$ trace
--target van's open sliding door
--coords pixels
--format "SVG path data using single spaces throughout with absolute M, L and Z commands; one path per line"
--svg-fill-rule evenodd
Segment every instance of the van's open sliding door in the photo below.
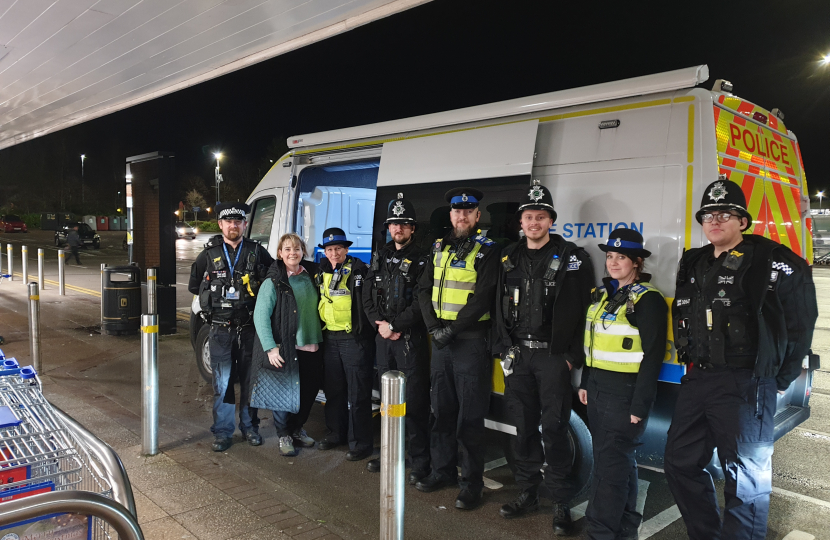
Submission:
M 377 187 L 453 181 L 531 175 L 538 124 L 538 119 L 530 120 L 488 127 L 476 128 L 438 135 L 425 136 L 385 143 L 382 152 Z

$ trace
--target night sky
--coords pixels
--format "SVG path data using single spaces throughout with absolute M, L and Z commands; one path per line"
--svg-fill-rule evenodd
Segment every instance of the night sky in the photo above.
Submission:
M 0 152 L 0 206 L 12 199 L 32 198 L 28 190 L 44 190 L 43 181 L 54 187 L 61 162 L 67 175 L 80 176 L 80 153 L 86 153 L 85 189 L 108 194 L 103 198 L 110 201 L 123 184 L 124 157 L 159 150 L 175 152 L 178 176 L 199 175 L 211 186 L 213 179 L 213 151 L 222 150 L 229 170 L 244 163 L 261 175 L 268 160 L 283 154 L 287 136 L 389 120 L 705 64 L 710 68 L 710 79 L 703 86 L 709 89 L 717 77 L 732 81 L 735 94 L 768 109 L 779 107 L 785 114 L 785 124 L 800 140 L 810 192 L 830 186 L 830 180 L 819 164 L 830 143 L 830 67 L 820 65 L 821 58 L 830 52 L 830 7 L 829 1 L 686 3 L 619 3 L 609 8 L 598 2 L 436 1 L 229 75 Z M 49 179 L 35 181 L 35 173 Z

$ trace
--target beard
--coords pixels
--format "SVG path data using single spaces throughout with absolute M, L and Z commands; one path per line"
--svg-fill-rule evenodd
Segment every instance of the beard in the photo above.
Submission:
M 457 240 L 464 239 L 470 236 L 476 230 L 475 225 L 465 228 L 454 228 L 451 235 L 452 239 Z

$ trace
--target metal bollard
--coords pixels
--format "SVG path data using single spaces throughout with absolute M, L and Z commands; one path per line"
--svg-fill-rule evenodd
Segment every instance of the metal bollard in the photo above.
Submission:
M 157 291 L 156 268 L 147 268 L 147 310 L 148 314 L 157 314 Z
M 59 291 L 59 295 L 65 295 L 65 252 L 62 250 L 58 252 L 58 271 Z
M 404 442 L 406 405 L 405 398 L 406 379 L 401 371 L 388 371 L 381 377 L 381 445 L 380 460 L 381 464 L 380 521 L 380 540 L 402 540 L 404 521 Z
M 101 321 L 102 327 L 104 320 L 104 271 L 107 265 L 103 263 L 101 265 L 100 287 L 101 311 Z
M 41 290 L 46 290 L 44 275 L 44 259 L 45 253 L 43 249 L 38 249 L 38 281 Z
M 23 282 L 27 286 L 29 281 L 28 276 L 28 246 L 22 246 L 21 251 L 22 266 Z
M 29 299 L 28 310 L 29 320 L 30 354 L 33 366 L 38 373 L 42 372 L 40 353 L 41 348 L 40 321 L 39 288 L 37 281 L 28 283 L 28 293 Z
M 7 273 L 9 276 L 9 281 L 13 281 L 13 249 L 12 244 L 7 244 Z
M 142 393 L 142 455 L 158 455 L 158 401 L 159 397 L 158 382 L 158 314 L 144 314 L 141 318 L 141 347 Z

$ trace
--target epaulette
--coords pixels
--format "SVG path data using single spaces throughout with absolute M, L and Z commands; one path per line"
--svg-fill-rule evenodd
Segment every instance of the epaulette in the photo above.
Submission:
M 486 246 L 490 247 L 494 245 L 495 243 L 494 241 L 480 234 L 479 234 L 475 236 L 475 241 L 480 244 Z
M 631 287 L 631 292 L 635 293 L 636 294 L 640 294 L 648 290 L 648 288 L 642 285 L 638 284 L 635 285 Z

